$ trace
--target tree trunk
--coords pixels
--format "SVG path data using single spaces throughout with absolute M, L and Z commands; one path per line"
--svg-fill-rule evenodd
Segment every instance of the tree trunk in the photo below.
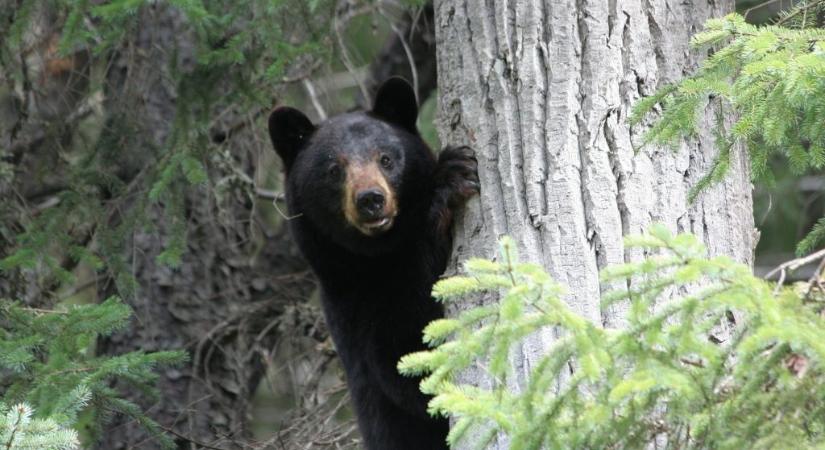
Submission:
M 478 157 L 481 195 L 469 205 L 465 217 L 457 224 L 453 264 L 470 256 L 495 257 L 497 238 L 508 233 L 519 243 L 521 258 L 542 264 L 556 280 L 570 287 L 567 301 L 575 311 L 606 327 L 622 327 L 622 308 L 600 309 L 601 292 L 629 287 L 600 283 L 598 273 L 603 267 L 642 256 L 623 247 L 622 235 L 644 232 L 653 222 L 660 222 L 677 232 L 690 232 L 702 238 L 712 255 L 725 254 L 752 265 L 755 240 L 749 171 L 743 148 L 735 149 L 730 174 L 723 182 L 700 195 L 692 205 L 687 200 L 688 191 L 708 169 L 716 152 L 709 125 L 694 139 L 673 150 L 649 145 L 636 151 L 643 129 L 628 126 L 629 111 L 636 100 L 691 72 L 701 55 L 689 49 L 689 40 L 706 19 L 732 11 L 733 0 L 513 0 L 503 1 L 441 0 L 435 4 L 441 142 L 472 145 Z M 554 337 L 551 329 L 529 340 L 513 363 L 517 379 L 524 376 Z M 467 374 L 472 382 L 482 382 L 479 374 Z

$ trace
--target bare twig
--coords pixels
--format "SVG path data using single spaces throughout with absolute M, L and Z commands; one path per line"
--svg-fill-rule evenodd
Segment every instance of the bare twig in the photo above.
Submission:
M 347 23 L 353 18 L 371 11 L 374 6 L 368 5 L 361 8 L 351 9 L 346 5 L 346 2 L 339 2 L 335 16 L 333 19 L 333 30 L 341 52 L 341 61 L 350 73 L 356 74 L 356 67 L 351 58 L 350 53 L 343 37 L 343 31 Z M 356 78 L 362 95 L 367 99 L 371 99 L 366 86 L 362 80 Z
M 782 25 L 792 18 L 800 13 L 807 14 L 807 11 L 821 4 L 823 2 L 821 1 L 815 1 L 808 3 L 803 6 L 797 8 L 789 14 L 776 21 L 776 25 Z
M 94 277 L 91 279 L 78 285 L 73 286 L 71 289 L 64 293 L 59 297 L 58 302 L 61 302 L 87 289 L 96 285 L 100 280 L 98 277 Z
M 302 83 L 319 117 L 319 120 L 324 121 L 327 119 L 327 115 L 324 109 L 319 100 L 317 93 L 313 84 L 309 79 L 303 79 Z
M 787 272 L 791 271 L 791 272 L 799 268 L 825 258 L 825 249 L 821 249 L 821 250 L 804 257 L 785 262 L 769 272 L 763 278 L 768 279 L 778 273 L 779 275 L 775 292 L 776 294 L 783 284 L 785 280 Z M 822 270 L 820 269 L 815 272 L 818 273 Z
M 27 307 L 18 308 L 24 311 L 32 312 L 38 314 L 57 314 L 64 315 L 69 313 L 67 311 L 59 310 L 52 310 L 39 308 Z
M 221 448 L 212 446 L 180 433 L 171 428 L 160 425 L 163 430 L 177 437 L 197 446 L 199 448 L 203 448 L 213 450 L 226 450 Z
M 405 12 L 396 17 L 392 10 L 382 5 L 378 12 L 389 22 L 393 32 L 391 36 L 370 65 L 365 78 L 365 83 L 369 92 L 374 94 L 382 83 L 390 76 L 403 76 L 414 83 L 419 104 L 424 102 L 436 88 L 437 80 L 435 55 L 434 14 L 432 2 L 428 2 L 413 13 Z M 372 105 L 367 97 L 359 97 L 358 102 L 361 107 L 367 108 Z
M 823 287 L 823 277 L 825 277 L 825 257 L 820 262 L 817 268 L 811 277 L 808 282 L 808 288 L 805 297 L 809 298 L 815 286 L 821 290 L 825 290 Z
M 270 200 L 277 201 L 283 200 L 285 198 L 285 194 L 283 193 L 256 187 L 255 192 L 258 197 Z
M 787 271 L 792 271 L 825 257 L 825 248 L 820 250 L 807 256 L 788 261 L 780 265 L 768 273 L 764 278 L 769 278 L 779 272 L 789 270 Z
M 336 400 L 321 401 L 319 404 L 317 399 L 307 401 L 314 404 L 296 413 L 276 435 L 253 448 L 265 449 L 276 448 L 294 450 L 308 450 L 317 446 L 326 447 L 334 445 L 338 448 L 358 448 L 357 442 L 352 438 L 356 432 L 356 426 L 353 421 L 348 421 L 335 425 L 330 424 L 341 410 L 349 403 L 349 395 L 342 395 Z M 345 386 L 340 383 L 330 392 L 325 393 L 329 396 L 345 392 Z
M 300 81 L 310 77 L 317 69 L 321 67 L 322 59 L 316 59 L 303 71 L 297 74 L 290 76 L 286 76 L 281 79 L 281 82 L 288 84 Z
M 783 0 L 769 0 L 753 6 L 745 10 L 744 14 L 743 12 L 743 17 L 747 18 L 750 12 L 754 11 L 755 10 L 760 9 L 771 4 L 776 3 L 781 1 Z
M 278 205 L 278 200 L 274 200 L 272 203 L 276 210 L 282 217 L 283 219 L 288 221 L 293 220 L 302 216 L 304 214 L 300 213 L 295 215 L 289 215 L 283 211 L 281 209 Z
M 392 19 L 386 15 L 385 11 L 379 5 L 379 12 L 388 22 L 393 32 L 397 37 L 403 48 L 407 58 L 412 77 L 412 81 L 417 102 L 420 104 L 419 93 L 418 71 L 416 65 L 414 56 L 407 39 L 403 33 Z

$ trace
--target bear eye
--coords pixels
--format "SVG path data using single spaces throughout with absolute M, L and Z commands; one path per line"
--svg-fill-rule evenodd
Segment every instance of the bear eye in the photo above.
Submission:
M 327 170 L 328 171 L 328 175 L 332 178 L 337 178 L 340 176 L 341 172 L 340 166 L 336 164 L 332 164 Z
M 391 169 L 393 166 L 393 162 L 389 156 L 385 154 L 380 157 L 380 165 L 386 169 Z

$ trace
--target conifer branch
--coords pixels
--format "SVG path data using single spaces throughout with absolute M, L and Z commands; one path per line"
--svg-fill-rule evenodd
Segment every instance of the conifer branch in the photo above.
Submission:
M 425 340 L 433 349 L 404 356 L 398 366 L 403 374 L 428 374 L 421 383 L 422 392 L 434 395 L 429 412 L 449 415 L 457 421 L 447 440 L 454 446 L 473 428 L 483 427 L 485 435 L 504 434 L 512 448 L 642 448 L 655 442 L 667 442 L 667 448 L 752 448 L 768 441 L 778 447 L 815 445 L 825 436 L 825 430 L 805 428 L 824 419 L 825 369 L 812 361 L 825 361 L 825 346 L 821 345 L 825 320 L 815 302 L 807 303 L 802 291 L 786 287 L 775 293 L 768 281 L 754 277 L 748 267 L 724 257 L 708 258 L 706 249 L 693 235 L 672 235 L 664 226 L 654 225 L 646 235 L 626 237 L 625 248 L 640 248 L 651 258 L 606 268 L 601 276 L 605 282 L 636 287 L 633 292 L 622 290 L 606 293 L 604 306 L 617 301 L 628 302 L 628 329 L 604 330 L 571 310 L 563 300 L 564 291 L 538 266 L 518 262 L 506 238 L 501 243 L 500 261 L 468 260 L 463 275 L 439 281 L 433 291 L 439 300 L 463 298 L 481 291 L 498 297 L 498 303 L 464 311 L 459 316 L 434 322 L 425 329 Z M 516 389 L 504 382 L 509 374 L 508 354 L 519 349 L 526 337 L 548 326 L 558 330 L 561 336 L 533 366 L 525 382 Z M 731 339 L 715 342 L 707 337 L 733 309 L 745 320 Z M 461 372 L 476 367 L 491 380 L 482 387 L 463 384 Z M 782 265 L 786 270 L 823 258 L 825 252 Z
M 639 100 L 631 115 L 631 124 L 640 124 L 642 119 L 662 109 L 642 138 L 642 143 L 673 146 L 682 139 L 690 139 L 699 125 L 696 120 L 697 112 L 711 101 L 715 102 L 720 113 L 713 130 L 719 150 L 708 173 L 703 175 L 688 194 L 691 201 L 708 188 L 724 179 L 730 167 L 731 153 L 738 147 L 746 147 L 753 179 L 772 184 L 773 174 L 769 162 L 774 154 L 781 155 L 792 173 L 798 175 L 825 170 L 825 107 L 820 100 L 825 97 L 825 85 L 821 81 L 825 75 L 825 29 L 815 28 L 793 21 L 779 21 L 789 26 L 756 26 L 746 23 L 742 16 L 732 14 L 723 18 L 708 20 L 704 30 L 692 38 L 693 47 L 720 46 L 718 50 L 705 60 L 694 75 L 678 83 L 662 88 L 655 95 Z M 825 217 L 796 248 L 799 256 L 811 251 L 820 243 L 825 242 Z M 788 15 L 792 18 L 811 8 L 821 12 L 825 19 L 825 0 L 802 2 Z

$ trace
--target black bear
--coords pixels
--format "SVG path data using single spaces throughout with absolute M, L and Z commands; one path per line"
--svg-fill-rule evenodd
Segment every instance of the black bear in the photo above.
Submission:
M 270 138 L 286 169 L 286 195 L 291 231 L 299 247 L 320 281 L 324 314 L 343 365 L 365 447 L 370 450 L 446 449 L 447 419 L 430 417 L 426 411 L 427 398 L 418 390 L 419 379 L 400 376 L 396 364 L 403 355 L 423 349 L 422 330 L 427 323 L 443 315 L 442 307 L 430 298 L 432 286 L 444 270 L 450 253 L 453 211 L 479 190 L 474 153 L 467 147 L 447 148 L 436 159 L 419 135 L 416 125 L 418 109 L 413 89 L 404 79 L 390 78 L 379 89 L 372 110 L 340 114 L 316 126 L 300 111 L 286 107 L 277 108 L 269 118 Z

